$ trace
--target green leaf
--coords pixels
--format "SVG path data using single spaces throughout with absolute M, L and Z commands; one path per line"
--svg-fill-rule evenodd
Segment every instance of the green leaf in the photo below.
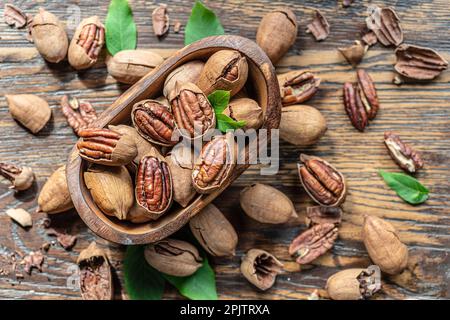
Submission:
M 157 300 L 161 299 L 163 294 L 165 281 L 161 274 L 156 270 L 149 266 L 144 257 L 144 246 L 128 246 L 126 252 L 124 262 L 124 271 L 125 289 L 129 296 L 133 300 Z
M 428 198 L 429 190 L 425 187 L 416 179 L 408 175 L 400 173 L 392 173 L 381 170 L 378 172 L 385 181 L 389 187 L 395 191 L 402 199 L 411 204 L 419 204 L 425 202 Z
M 230 99 L 230 91 L 222 90 L 217 90 L 209 95 L 208 94 L 208 99 L 212 106 L 216 114 L 222 114 L 223 112 L 228 106 Z
M 111 0 L 106 19 L 106 45 L 108 50 L 111 55 L 115 55 L 119 51 L 136 48 L 137 36 L 137 32 L 131 8 L 130 8 L 127 0 Z
M 235 130 L 243 127 L 246 125 L 246 121 L 237 121 L 224 114 L 216 114 L 217 126 L 217 127 L 220 131 L 225 132 L 228 130 Z
M 215 274 L 213 270 L 209 264 L 205 254 L 203 258 L 203 264 L 193 275 L 186 277 L 177 277 L 164 274 L 163 275 L 167 281 L 177 288 L 180 293 L 184 296 L 192 300 L 218 300 L 216 288 Z
M 209 36 L 220 35 L 224 35 L 224 30 L 219 20 L 213 11 L 203 5 L 202 1 L 196 1 L 192 9 L 192 11 L 185 29 L 185 45 L 191 44 L 196 41 Z

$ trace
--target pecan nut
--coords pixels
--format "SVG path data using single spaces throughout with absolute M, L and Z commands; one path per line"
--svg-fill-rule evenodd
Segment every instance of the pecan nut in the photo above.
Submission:
M 180 84 L 178 81 L 174 89 L 169 96 L 169 101 L 172 107 L 172 111 L 177 129 L 180 130 L 183 135 L 192 138 L 196 138 L 204 135 L 207 130 L 215 128 L 216 123 L 216 119 L 214 111 L 206 96 L 197 86 L 191 83 Z
M 81 21 L 80 25 L 77 28 L 69 46 L 68 56 L 68 60 L 71 66 L 78 70 L 89 68 L 96 63 L 100 52 L 105 42 L 105 28 L 97 16 L 92 16 Z
M 197 160 L 192 172 L 192 179 L 194 187 L 199 193 L 210 193 L 219 188 L 226 183 L 235 165 L 235 158 L 233 140 L 230 142 L 227 135 L 213 137 L 211 141 L 204 145 Z
M 339 206 L 345 199 L 346 193 L 347 191 L 344 176 L 339 171 L 326 161 L 320 158 L 301 154 L 300 159 L 301 163 L 298 164 L 299 178 L 305 190 L 312 199 L 317 203 L 323 206 Z
M 358 86 L 359 86 L 361 92 L 360 96 L 363 104 L 366 110 L 369 120 L 374 119 L 378 111 L 379 107 L 379 102 L 376 89 L 373 81 L 369 74 L 365 70 L 360 68 L 357 71 Z
M 338 230 L 334 223 L 325 223 L 323 224 L 318 224 L 300 234 L 300 235 L 293 240 L 289 248 L 289 254 L 296 258 L 296 262 L 299 264 L 308 264 L 325 253 L 333 247 L 334 243 L 338 236 Z
M 0 162 L 0 175 L 8 179 L 11 183 L 10 189 L 14 189 L 18 191 L 26 190 L 31 187 L 35 179 L 34 173 L 30 167 L 20 167 L 13 164 Z
M 152 13 L 152 21 L 154 34 L 159 37 L 160 37 L 167 33 L 169 29 L 169 16 L 167 13 L 167 5 L 165 4 L 160 4 L 159 7 L 155 8 Z
M 357 85 L 348 82 L 344 83 L 343 92 L 344 104 L 345 110 L 353 126 L 358 130 L 363 132 L 368 123 L 368 116 L 362 102 L 360 90 Z
M 79 131 L 83 129 L 96 126 L 93 124 L 97 119 L 97 114 L 95 110 L 91 104 L 87 101 L 83 100 L 79 100 L 75 97 L 71 99 L 65 94 L 61 99 L 61 103 L 62 111 L 67 120 L 68 123 L 75 133 L 78 134 Z
M 330 26 L 327 20 L 323 14 L 318 10 L 315 10 L 313 19 L 311 23 L 307 25 L 307 29 L 306 32 L 308 33 L 312 33 L 316 41 L 320 41 L 325 40 L 328 36 L 330 32 Z
M 166 162 L 153 156 L 144 156 L 140 161 L 136 177 L 136 182 L 135 195 L 138 204 L 146 210 L 146 215 L 155 220 L 157 219 L 169 209 L 172 203 L 173 197 L 173 188 L 171 172 Z
M 277 275 L 281 273 L 284 267 L 282 263 L 273 255 L 263 250 L 257 249 L 250 249 L 244 257 L 243 257 L 240 268 L 241 272 L 246 279 L 251 283 L 261 290 L 266 290 L 273 286 L 275 282 Z
M 137 149 L 134 138 L 128 134 L 121 134 L 112 130 L 101 128 L 87 128 L 79 131 L 78 133 L 81 138 L 83 138 L 78 141 L 77 146 L 80 156 L 84 159 L 90 162 L 100 164 L 114 166 L 119 166 L 129 164 L 137 155 Z
M 321 82 L 321 79 L 315 76 L 312 72 L 306 71 L 292 71 L 285 74 L 280 75 L 278 78 L 280 86 L 280 90 L 283 106 L 301 103 L 308 100 L 314 96 L 318 90 L 319 86 Z
M 403 32 L 400 24 L 400 20 L 394 9 L 390 7 L 386 7 L 382 8 L 375 6 L 370 14 L 366 19 L 366 24 L 368 29 L 374 32 L 379 41 L 385 46 L 389 46 L 392 45 L 396 46 L 400 45 L 403 41 Z
M 177 143 L 177 141 L 171 141 L 175 126 L 174 117 L 165 105 L 155 100 L 144 100 L 134 104 L 131 115 L 132 121 L 137 130 L 140 135 L 150 142 L 164 146 L 171 146 Z
M 394 69 L 400 74 L 410 79 L 423 80 L 431 80 L 437 77 L 440 73 L 448 68 L 448 62 L 438 53 L 432 49 L 404 44 L 398 47 L 395 52 L 397 60 Z
M 9 26 L 13 26 L 16 28 L 23 28 L 27 23 L 27 19 L 28 21 L 27 15 L 19 8 L 11 4 L 5 4 L 4 11 L 4 20 Z
M 308 227 L 312 227 L 316 225 L 323 224 L 333 224 L 337 226 L 341 223 L 342 217 L 342 210 L 338 207 L 331 207 L 315 206 L 313 207 L 307 207 L 306 216 L 306 224 Z
M 408 145 L 403 142 L 398 135 L 391 132 L 384 132 L 384 142 L 392 159 L 398 164 L 398 166 L 408 172 L 413 173 L 417 172 L 417 170 L 423 167 L 424 163 L 419 153 L 414 150 Z

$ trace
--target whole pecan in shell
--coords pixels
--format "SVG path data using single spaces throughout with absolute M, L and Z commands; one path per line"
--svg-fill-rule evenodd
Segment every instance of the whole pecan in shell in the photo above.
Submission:
M 94 123 L 97 119 L 97 114 L 95 110 L 91 104 L 87 101 L 83 100 L 79 100 L 79 101 L 75 98 L 69 99 L 68 95 L 64 95 L 61 99 L 61 105 L 62 111 L 67 120 L 68 123 L 72 128 L 77 135 L 80 130 L 90 127 L 95 127 Z
M 368 123 L 368 117 L 365 109 L 361 99 L 361 95 L 358 86 L 353 84 L 349 82 L 344 83 L 343 92 L 344 104 L 345 110 L 351 122 L 356 129 L 363 132 Z
M 167 107 L 161 103 L 155 100 L 144 100 L 134 104 L 131 115 L 132 121 L 139 134 L 147 140 L 153 143 L 164 146 L 171 146 L 177 143 L 177 141 L 172 141 L 172 135 L 175 128 L 175 124 L 173 115 Z
M 437 77 L 440 73 L 448 68 L 448 62 L 437 52 L 431 49 L 412 45 L 402 44 L 397 48 L 395 52 L 397 60 L 394 69 L 400 74 L 410 79 L 423 80 L 431 80 Z
M 180 130 L 183 135 L 191 138 L 195 138 L 203 136 L 207 130 L 215 128 L 216 123 L 216 119 L 214 111 L 206 96 L 197 86 L 192 83 L 181 84 L 177 82 L 174 89 L 169 96 L 169 101 L 171 105 L 177 129 Z
M 334 242 L 338 236 L 338 230 L 334 223 L 325 223 L 323 224 L 318 224 L 300 234 L 300 235 L 293 240 L 289 248 L 289 254 L 296 258 L 296 262 L 299 264 L 308 264 L 325 253 L 334 246 Z
M 316 40 L 316 41 L 320 41 L 325 40 L 328 36 L 330 32 L 330 26 L 327 20 L 323 14 L 318 10 L 315 10 L 313 19 L 311 23 L 307 25 L 307 33 L 312 33 Z
M 35 179 L 34 173 L 30 167 L 20 167 L 13 164 L 0 162 L 0 175 L 8 179 L 11 183 L 10 189 L 14 189 L 18 191 L 26 190 L 31 187 Z
M 365 70 L 360 68 L 357 72 L 358 85 L 360 89 L 361 100 L 366 110 L 369 120 L 374 119 L 378 111 L 379 107 L 379 102 L 376 89 L 373 81 L 369 74 Z
M 301 163 L 298 164 L 299 176 L 301 182 L 305 190 L 314 201 L 323 206 L 337 206 L 345 200 L 346 193 L 347 191 L 344 176 L 326 161 L 317 157 L 308 156 L 301 153 L 300 158 Z
M 283 107 L 294 104 L 298 104 L 308 100 L 314 96 L 318 90 L 319 86 L 321 82 L 320 78 L 316 77 L 312 72 L 306 71 L 292 71 L 278 76 Z
M 403 142 L 398 135 L 391 132 L 384 132 L 384 138 L 385 138 L 384 142 L 392 159 L 403 169 L 411 173 L 415 173 L 419 169 L 423 167 L 424 163 L 419 153 L 414 150 L 408 145 Z
M 136 183 L 135 194 L 137 202 L 139 205 L 147 210 L 147 215 L 153 219 L 157 219 L 169 209 L 172 203 L 173 197 L 173 187 L 171 173 L 169 168 L 166 162 L 153 156 L 144 156 L 140 161 L 136 177 Z
M 378 39 L 384 46 L 388 46 L 392 45 L 396 46 L 400 45 L 403 41 L 403 32 L 400 24 L 400 20 L 393 8 L 389 7 L 379 8 L 381 7 L 375 7 L 371 14 L 366 19 L 367 28 L 373 31 Z
M 78 140 L 77 147 L 81 158 L 94 163 L 113 166 L 125 165 L 131 162 L 137 155 L 137 148 L 133 138 L 127 134 L 121 134 L 112 130 L 101 128 L 87 128 L 79 131 L 79 135 L 82 139 Z
M 210 193 L 219 188 L 226 182 L 235 165 L 235 160 L 234 139 L 231 143 L 228 139 L 226 135 L 214 137 L 211 141 L 204 145 L 197 160 L 192 172 L 192 181 L 195 189 L 201 193 Z

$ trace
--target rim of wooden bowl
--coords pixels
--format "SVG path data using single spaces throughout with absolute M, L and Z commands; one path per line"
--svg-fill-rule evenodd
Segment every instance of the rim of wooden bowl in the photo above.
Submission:
M 209 52 L 214 52 L 224 49 L 229 49 L 238 51 L 246 57 L 260 72 L 264 79 L 267 96 L 265 98 L 266 102 L 265 121 L 262 128 L 269 129 L 276 129 L 279 125 L 281 114 L 281 103 L 278 82 L 274 68 L 268 57 L 254 41 L 238 36 L 226 35 L 228 36 L 215 36 L 202 39 L 183 48 L 167 59 L 159 66 L 127 90 L 106 110 L 100 116 L 97 123 L 100 127 L 120 122 L 121 115 L 126 112 L 127 107 L 131 112 L 131 107 L 138 101 L 147 96 L 151 86 L 156 87 L 165 81 L 163 75 L 167 75 L 174 69 L 184 63 Z M 123 227 L 119 227 L 100 211 L 93 201 L 85 185 L 82 175 L 85 170 L 87 163 L 78 156 L 78 152 L 75 146 L 69 158 L 67 166 L 67 179 L 70 193 L 75 207 L 80 217 L 95 234 L 109 241 L 126 245 L 147 244 L 166 238 L 184 226 L 191 218 L 220 194 L 238 177 L 244 172 L 248 165 L 240 165 L 236 166 L 228 182 L 219 189 L 210 194 L 199 196 L 189 205 L 181 210 L 174 219 L 163 225 L 159 225 L 146 232 L 132 232 Z M 134 229 L 139 229 L 138 225 L 133 225 Z M 143 228 L 148 224 L 144 223 Z

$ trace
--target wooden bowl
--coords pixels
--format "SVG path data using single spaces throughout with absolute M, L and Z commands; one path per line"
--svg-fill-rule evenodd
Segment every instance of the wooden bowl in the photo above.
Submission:
M 166 60 L 160 66 L 144 77 L 124 93 L 106 110 L 99 117 L 98 124 L 102 127 L 112 124 L 129 123 L 132 106 L 138 101 L 161 95 L 165 78 L 169 73 L 179 66 L 191 60 L 200 59 L 205 60 L 214 53 L 223 49 L 232 49 L 241 52 L 247 59 L 249 66 L 249 80 L 253 83 L 256 99 L 263 110 L 265 120 L 262 128 L 269 129 L 278 128 L 281 114 L 281 106 L 278 82 L 273 65 L 265 54 L 254 41 L 238 36 L 216 36 L 203 39 L 185 47 Z M 90 229 L 100 237 L 113 242 L 127 245 L 151 243 L 167 237 L 182 227 L 197 213 L 215 198 L 248 168 L 248 164 L 238 165 L 232 173 L 230 179 L 217 190 L 210 194 L 198 195 L 186 208 L 176 207 L 155 221 L 141 224 L 135 224 L 107 216 L 97 207 L 84 183 L 83 173 L 87 167 L 87 162 L 80 158 L 75 147 L 69 159 L 67 167 L 67 176 L 70 193 L 75 207 L 82 219 Z M 256 152 L 250 150 L 244 152 Z

